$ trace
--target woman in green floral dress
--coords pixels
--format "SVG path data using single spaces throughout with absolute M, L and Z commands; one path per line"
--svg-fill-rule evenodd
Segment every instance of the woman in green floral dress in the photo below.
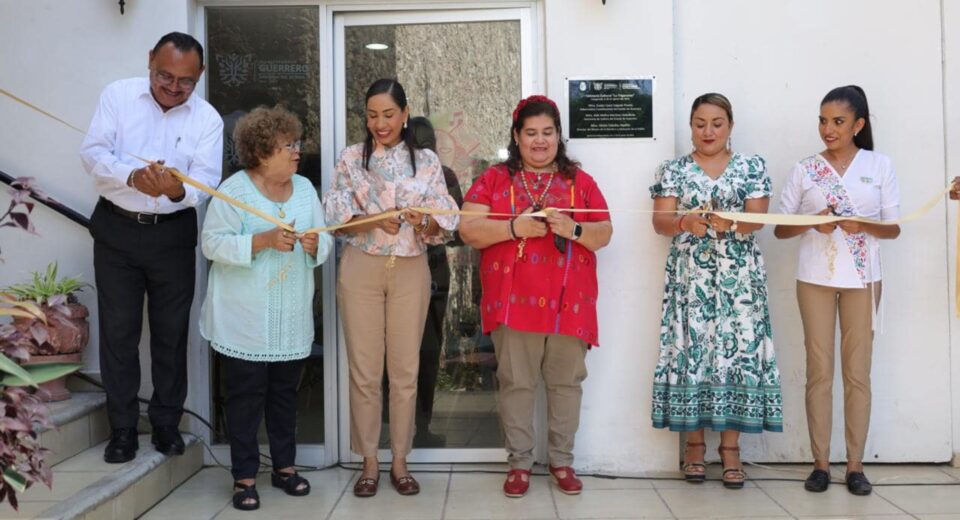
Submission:
M 654 381 L 652 416 L 653 426 L 688 433 L 683 468 L 687 481 L 702 482 L 705 478 L 704 427 L 721 432 L 720 458 L 723 464 L 723 480 L 725 487 L 742 488 L 745 477 L 740 463 L 738 443 L 740 432 L 782 431 L 782 402 L 771 332 L 764 264 L 754 233 L 763 225 L 736 222 L 709 215 L 681 212 L 705 208 L 736 212 L 766 212 L 772 187 L 762 158 L 732 152 L 728 147 L 733 124 L 732 109 L 724 95 L 710 93 L 699 97 L 693 103 L 690 121 L 694 150 L 691 154 L 663 163 L 650 190 L 655 202 L 654 226 L 657 232 L 674 238 L 667 258 L 660 339 L 660 354 Z

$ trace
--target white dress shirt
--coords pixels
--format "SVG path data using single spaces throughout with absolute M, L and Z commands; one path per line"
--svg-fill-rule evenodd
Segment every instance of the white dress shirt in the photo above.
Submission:
M 891 161 L 888 157 L 872 151 L 861 149 L 857 153 L 844 174 L 839 177 L 855 208 L 858 216 L 876 220 L 887 221 L 899 218 L 900 197 L 897 178 Z M 801 234 L 798 255 L 797 279 L 804 282 L 831 287 L 848 288 L 860 288 L 864 287 L 855 265 L 853 256 L 849 250 L 842 230 L 838 227 L 829 235 L 821 233 L 812 228 Z M 786 214 L 815 215 L 827 207 L 827 202 L 818 186 L 812 180 L 799 162 L 793 169 L 781 194 L 780 211 Z M 881 280 L 880 240 L 867 232 L 867 249 L 868 257 L 865 273 L 867 283 Z
M 216 187 L 221 180 L 223 136 L 223 122 L 216 110 L 206 101 L 195 95 L 190 95 L 186 102 L 165 112 L 152 96 L 148 78 L 130 78 L 111 83 L 103 91 L 80 152 L 85 170 L 94 176 L 96 189 L 104 197 L 116 205 L 129 211 L 152 213 L 170 213 L 199 205 L 209 195 L 184 183 L 185 195 L 180 202 L 172 202 L 167 196 L 151 197 L 127 186 L 127 180 L 132 171 L 147 165 L 132 155 L 152 160 L 164 160 L 165 164 L 212 188 Z

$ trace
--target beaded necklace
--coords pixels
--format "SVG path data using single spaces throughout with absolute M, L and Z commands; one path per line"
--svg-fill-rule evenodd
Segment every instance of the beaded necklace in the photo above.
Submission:
M 524 190 L 531 202 L 534 212 L 542 210 L 542 206 L 557 171 L 552 171 L 539 197 L 534 197 L 533 193 L 526 179 L 526 171 L 521 170 L 519 173 Z M 523 254 L 527 239 L 525 237 L 520 240 L 517 252 L 517 258 L 522 260 Z M 514 188 L 512 183 L 510 188 L 511 202 L 511 212 L 516 214 Z M 540 172 L 529 172 L 537 175 L 539 181 Z

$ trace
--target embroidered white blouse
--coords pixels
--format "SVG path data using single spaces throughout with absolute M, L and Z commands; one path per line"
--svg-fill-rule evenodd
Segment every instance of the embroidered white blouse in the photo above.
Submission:
M 813 170 L 831 178 L 825 184 L 841 196 L 844 189 L 857 216 L 886 221 L 899 219 L 900 196 L 897 178 L 892 162 L 887 156 L 861 148 L 855 156 L 844 175 L 840 176 L 819 153 L 798 162 L 790 174 L 780 196 L 780 212 L 790 214 L 816 214 L 828 206 L 827 196 L 813 179 Z M 831 235 L 825 235 L 811 228 L 801 235 L 798 256 L 797 279 L 804 282 L 832 287 L 851 288 L 865 287 L 864 282 L 873 282 L 881 280 L 880 240 L 865 232 L 867 257 L 862 269 L 864 275 L 861 279 L 854 256 L 847 244 L 845 233 L 837 227 Z

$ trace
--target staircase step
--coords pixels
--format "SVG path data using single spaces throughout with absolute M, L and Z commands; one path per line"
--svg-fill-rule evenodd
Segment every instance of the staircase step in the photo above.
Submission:
M 200 439 L 192 434 L 184 434 L 186 449 L 183 456 L 169 457 L 156 451 L 151 444 L 149 435 L 139 435 L 140 448 L 135 459 L 125 464 L 109 464 L 103 461 L 103 452 L 106 442 L 93 446 L 53 467 L 53 490 L 41 485 L 35 485 L 18 497 L 20 501 L 20 512 L 14 512 L 7 503 L 0 504 L 0 519 L 14 518 L 99 520 L 104 519 L 132 519 L 139 516 L 159 502 L 173 490 L 200 470 L 203 463 L 203 447 Z
M 50 418 L 55 427 L 41 432 L 41 445 L 50 450 L 47 460 L 48 465 L 53 466 L 82 452 L 106 440 L 111 435 L 105 409 L 106 399 L 104 392 L 73 392 L 71 399 L 48 404 Z

